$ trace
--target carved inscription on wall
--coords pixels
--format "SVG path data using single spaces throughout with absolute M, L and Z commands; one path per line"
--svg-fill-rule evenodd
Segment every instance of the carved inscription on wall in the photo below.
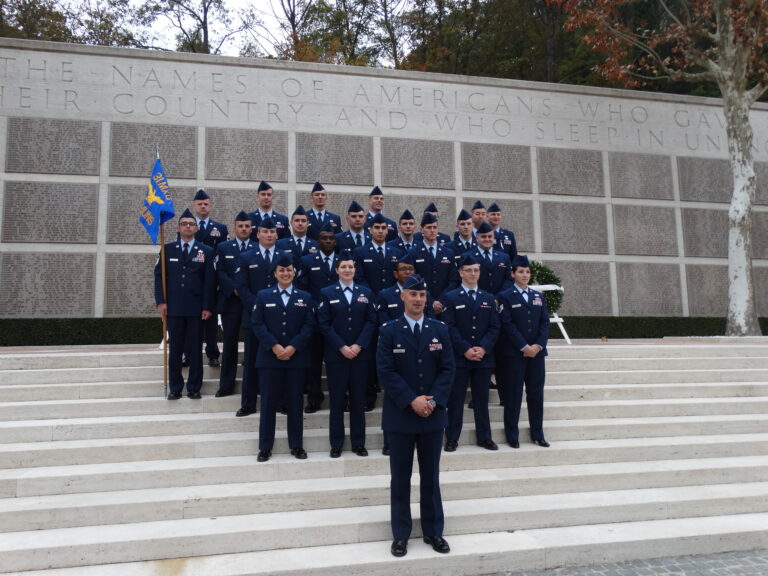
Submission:
M 686 257 L 714 257 L 718 258 L 727 256 L 728 222 L 728 212 L 723 210 L 695 209 L 683 208 L 682 213 L 683 234 Z
M 16 182 L 12 181 L 5 184 L 2 237 L 4 242 L 96 243 L 97 238 L 98 212 L 98 185 L 31 182 Z
M 609 158 L 611 185 L 611 196 L 618 198 L 640 198 L 666 200 L 672 200 L 674 196 L 672 172 L 672 164 L 669 157 L 656 155 L 621 153 L 610 153 Z
M 678 254 L 675 213 L 673 208 L 642 206 L 615 205 L 613 208 L 615 247 L 616 254 L 629 255 L 674 256 Z
M 297 133 L 296 138 L 297 182 L 312 183 L 318 180 L 323 183 L 363 185 L 371 185 L 373 181 L 373 138 L 358 136 L 342 136 L 323 134 Z
M 206 128 L 206 177 L 210 179 L 255 181 L 266 180 L 287 181 L 288 136 L 286 132 L 224 128 Z
M 707 265 L 687 265 L 686 270 L 688 291 L 689 311 L 691 316 L 725 317 L 727 313 L 728 295 L 727 266 Z
M 11 172 L 53 174 L 96 175 L 99 169 L 101 128 L 100 122 L 34 118 L 8 118 L 7 141 L 6 171 Z
M 678 161 L 681 199 L 685 201 L 718 202 L 730 202 L 733 188 L 729 162 L 725 160 L 719 160 L 685 157 L 680 157 Z
M 151 244 L 148 234 L 138 220 L 139 209 L 146 191 L 146 186 L 138 185 L 109 185 L 107 244 Z M 191 200 L 196 190 L 192 188 L 173 188 L 172 192 L 176 216 L 178 218 L 185 209 L 191 205 Z M 165 241 L 170 242 L 176 238 L 176 218 L 164 224 Z
M 463 185 L 465 190 L 477 190 L 501 192 L 531 193 L 530 148 L 522 146 L 470 143 L 461 143 L 462 157 Z
M 109 317 L 123 317 L 156 316 L 154 301 L 154 267 L 158 256 L 154 254 L 106 254 L 105 303 L 105 315 Z
M 56 317 L 89 317 L 94 315 L 94 302 L 95 254 L 57 253 L 14 253 L 9 252 L 0 254 L 0 316 L 23 318 Z
M 158 151 L 168 178 L 195 178 L 197 174 L 197 131 L 196 127 L 124 123 L 119 122 L 111 124 L 110 176 L 149 176 Z
M 547 261 L 545 263 L 560 279 L 565 291 L 562 308 L 559 313 L 564 316 L 570 315 L 581 316 L 595 316 L 610 315 L 612 310 L 611 305 L 610 281 L 609 268 L 609 263 L 595 262 Z M 603 286 L 603 289 L 595 290 L 595 286 Z
M 445 141 L 414 140 L 394 138 L 382 138 L 381 143 L 382 169 L 382 185 L 387 186 L 419 188 L 454 189 L 454 162 L 453 143 Z
M 620 315 L 625 316 L 681 316 L 682 308 L 679 267 L 672 264 L 629 263 L 618 263 L 616 267 L 618 284 Z
M 589 204 L 542 202 L 541 207 L 542 235 L 544 252 L 555 253 L 579 253 L 608 254 L 606 210 L 603 204 Z
M 602 158 L 601 153 L 584 150 L 538 148 L 540 194 L 572 195 L 581 196 L 604 196 Z

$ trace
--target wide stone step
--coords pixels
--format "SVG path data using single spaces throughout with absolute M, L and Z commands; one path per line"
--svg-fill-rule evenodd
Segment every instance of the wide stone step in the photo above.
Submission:
M 310 484 L 304 479 L 233 483 L 221 476 L 222 483 L 203 485 L 0 499 L 0 532 L 36 530 L 107 524 L 119 524 L 189 518 L 253 514 L 358 506 L 387 505 L 389 496 L 389 475 L 381 475 L 316 478 Z M 761 481 L 768 477 L 768 456 L 754 457 L 576 465 L 444 472 L 441 476 L 441 490 L 444 500 L 478 499 L 613 490 L 619 487 L 624 490 L 710 484 L 725 484 Z M 414 478 L 413 500 L 417 501 L 417 482 Z
M 302 511 L 199 518 L 55 529 L 33 532 L 11 532 L 0 535 L 0 571 L 66 567 L 168 558 L 170 552 L 178 558 L 262 550 L 291 549 L 294 543 L 304 546 L 333 545 L 386 540 L 391 535 L 389 506 L 366 506 Z M 768 482 L 561 494 L 555 500 L 548 495 L 495 498 L 491 508 L 483 500 L 469 499 L 444 502 L 447 535 L 624 522 L 631 522 L 767 512 L 768 508 Z M 414 518 L 418 518 L 418 505 L 412 505 Z M 412 537 L 420 534 L 416 526 Z
M 709 356 L 705 357 L 693 356 L 688 356 L 683 353 L 680 357 L 656 357 L 628 358 L 612 357 L 592 359 L 579 358 L 564 358 L 559 353 L 559 349 L 553 354 L 548 355 L 546 362 L 548 371 L 585 371 L 594 370 L 596 364 L 603 370 L 616 371 L 641 370 L 647 370 L 651 367 L 655 370 L 687 370 L 692 369 L 705 370 L 718 370 L 732 368 L 735 360 L 734 356 Z M 737 359 L 739 368 L 747 369 L 768 368 L 768 349 L 765 356 L 741 357 Z

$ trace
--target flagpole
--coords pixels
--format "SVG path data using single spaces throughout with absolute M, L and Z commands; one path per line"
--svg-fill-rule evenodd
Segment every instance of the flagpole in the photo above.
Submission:
M 164 227 L 161 223 L 159 227 L 160 231 L 161 253 L 160 252 L 161 271 L 161 277 L 163 300 L 166 304 L 166 311 L 162 318 L 163 344 L 163 370 L 164 394 L 167 398 L 168 392 L 168 343 L 167 320 L 167 298 L 166 275 L 165 249 L 164 232 Z

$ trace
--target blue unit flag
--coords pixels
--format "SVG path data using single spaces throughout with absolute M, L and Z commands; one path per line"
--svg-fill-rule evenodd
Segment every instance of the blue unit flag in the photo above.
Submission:
M 144 226 L 153 243 L 156 244 L 160 225 L 173 218 L 175 213 L 170 189 L 160 158 L 157 158 L 154 164 L 143 202 L 142 209 L 139 219 L 140 223 Z

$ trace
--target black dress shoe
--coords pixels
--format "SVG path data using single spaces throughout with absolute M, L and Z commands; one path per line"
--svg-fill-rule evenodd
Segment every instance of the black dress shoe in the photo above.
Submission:
M 338 458 L 341 456 L 342 452 L 342 448 L 340 447 L 332 447 L 330 451 L 330 457 L 333 458 Z
M 215 367 L 213 368 L 219 367 L 221 366 L 220 362 L 218 358 L 211 358 L 213 359 L 209 359 L 208 365 L 210 366 L 208 367 Z
M 256 411 L 253 409 L 240 408 L 236 413 L 236 417 L 244 417 L 255 413 Z
M 319 410 L 319 406 L 318 405 L 313 403 L 309 403 L 304 409 L 304 413 L 309 414 L 315 413 Z
M 233 392 L 229 392 L 218 390 L 215 394 L 215 396 L 216 398 L 225 397 L 233 395 Z
M 500 406 L 505 406 L 504 400 L 500 400 L 499 405 Z
M 174 393 L 172 392 L 168 394 L 167 399 L 170 400 L 177 400 L 181 398 L 183 396 L 179 393 Z
M 382 455 L 389 456 L 390 454 L 390 450 L 389 446 L 385 444 L 382 449 Z
M 515 449 L 519 449 L 520 447 L 519 441 L 515 440 L 511 441 L 509 441 L 509 446 Z
M 364 412 L 370 412 L 374 410 L 375 408 L 375 402 L 369 402 L 365 404 Z
M 353 445 L 352 450 L 355 454 L 359 456 L 364 457 L 368 456 L 368 452 L 365 446 L 354 446 Z
M 448 440 L 446 442 L 444 450 L 447 452 L 452 452 L 456 451 L 458 444 L 458 442 L 454 440 Z
M 290 453 L 297 459 L 304 460 L 302 459 L 307 459 L 307 455 L 306 451 L 302 448 L 294 448 L 296 449 L 291 449 Z
M 550 445 L 547 441 L 543 439 L 538 439 L 540 440 L 532 440 L 533 443 L 541 447 L 546 447 L 544 448 L 550 447 Z
M 446 540 L 440 536 L 431 537 L 427 536 L 423 537 L 424 542 L 432 546 L 433 550 L 437 552 L 442 554 L 446 554 L 450 552 L 450 548 Z
M 260 462 L 265 462 L 269 460 L 271 456 L 271 451 L 265 450 L 261 450 L 258 452 L 257 461 Z
M 477 445 L 488 450 L 494 451 L 498 450 L 498 446 L 494 441 L 490 440 L 483 440 L 477 442 Z
M 474 405 L 472 400 L 470 400 L 467 406 L 468 409 L 473 409 Z
M 391 552 L 393 556 L 398 557 L 402 557 L 407 554 L 407 550 L 408 540 L 399 540 L 395 539 L 391 546 Z
M 181 366 L 184 367 L 189 367 L 189 360 L 185 357 L 182 358 Z
M 278 412 L 283 415 L 287 415 L 288 409 L 287 411 L 287 406 L 284 405 L 279 407 Z
M 200 392 L 190 392 L 186 395 L 191 399 L 201 399 L 201 395 Z

